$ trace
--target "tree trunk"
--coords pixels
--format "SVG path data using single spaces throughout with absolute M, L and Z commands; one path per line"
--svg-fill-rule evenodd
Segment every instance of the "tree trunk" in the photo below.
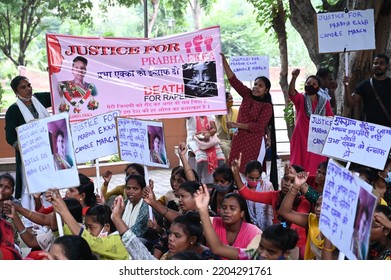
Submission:
M 151 17 L 151 18 L 148 25 L 148 38 L 150 38 L 152 33 L 152 30 L 156 22 L 159 9 L 160 0 L 152 0 L 151 2 L 153 11 Z

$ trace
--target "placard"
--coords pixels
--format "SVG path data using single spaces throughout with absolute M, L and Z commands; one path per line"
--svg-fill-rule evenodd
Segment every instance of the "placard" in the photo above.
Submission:
M 116 118 L 117 126 L 117 133 L 119 148 L 119 155 L 122 160 L 141 164 L 149 166 L 160 167 L 168 167 L 169 165 L 166 149 L 166 142 L 164 136 L 163 122 L 150 121 L 121 117 Z
M 201 115 L 226 115 L 225 85 L 221 54 L 220 28 L 217 26 L 167 37 L 145 39 L 123 38 L 86 37 L 53 34 L 46 35 L 52 101 L 54 114 L 65 111 L 69 113 L 71 122 L 76 122 L 88 119 L 100 114 L 115 110 L 120 110 L 120 116 L 127 116 L 142 119 L 178 118 Z
M 116 124 L 115 118 L 119 116 L 120 112 L 121 111 L 117 110 L 100 115 L 91 118 L 71 125 L 72 139 L 74 146 L 77 164 L 83 163 L 102 157 L 118 153 L 118 146 Z
M 322 151 L 333 120 L 333 118 L 329 117 L 316 115 L 312 114 L 310 118 L 309 130 L 307 150 L 310 152 L 318 154 L 322 154 Z
M 321 154 L 340 159 L 344 161 L 350 161 L 374 168 L 383 170 L 391 147 L 391 128 L 366 122 L 343 117 L 339 116 L 335 116 L 324 146 Z
M 372 187 L 347 169 L 340 165 L 331 158 L 328 164 L 327 171 L 323 193 L 323 197 L 319 222 L 319 227 L 322 233 L 342 252 L 351 260 L 362 259 L 366 259 L 368 253 L 370 232 L 373 214 L 377 203 L 377 197 L 372 194 Z
M 376 48 L 375 44 L 374 9 L 368 9 L 366 10 L 354 10 L 347 12 L 318 13 L 316 17 L 317 21 L 317 35 L 318 49 L 319 53 L 331 53 L 348 51 L 367 50 L 371 50 Z
M 230 67 L 238 79 L 244 81 L 252 81 L 256 78 L 260 76 L 264 76 L 269 78 L 269 56 L 232 56 L 229 60 Z
M 69 117 L 67 113 L 63 113 L 36 120 L 18 127 L 17 128 L 18 141 L 22 160 L 23 171 L 26 177 L 28 193 L 36 193 L 43 192 L 50 188 L 56 188 L 60 189 L 78 186 L 80 185 L 74 151 L 69 128 Z

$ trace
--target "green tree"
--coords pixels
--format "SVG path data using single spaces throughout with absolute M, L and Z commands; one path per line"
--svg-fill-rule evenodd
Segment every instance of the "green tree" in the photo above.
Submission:
M 33 39 L 49 27 L 43 19 L 49 16 L 55 16 L 61 18 L 77 19 L 81 23 L 91 23 L 91 17 L 89 13 L 93 3 L 89 0 L 2 0 L 0 3 L 0 48 L 4 55 L 13 62 L 16 66 L 21 65 L 26 66 L 26 53 Z

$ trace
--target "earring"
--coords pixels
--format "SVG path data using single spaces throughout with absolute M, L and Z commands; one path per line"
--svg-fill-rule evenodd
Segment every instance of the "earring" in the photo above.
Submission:
M 190 244 L 193 245 L 193 242 L 191 240 Z

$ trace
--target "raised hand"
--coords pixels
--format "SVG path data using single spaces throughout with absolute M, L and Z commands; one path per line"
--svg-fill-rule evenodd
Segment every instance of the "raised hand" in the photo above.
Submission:
M 201 211 L 208 211 L 210 198 L 209 192 L 206 185 L 204 183 L 203 185 L 199 187 L 199 188 L 194 194 L 194 199 L 198 210 Z
M 153 191 L 154 185 L 154 183 L 152 179 L 150 179 L 149 182 L 149 186 L 145 187 L 142 192 L 142 197 L 145 202 L 149 205 L 151 205 L 156 199 L 155 195 Z
M 182 157 L 186 157 L 187 147 L 186 143 L 182 141 L 182 143 L 181 141 L 178 147 L 179 155 Z
M 231 163 L 231 169 L 233 173 L 238 174 L 240 169 L 242 156 L 242 153 L 240 153 L 238 159 L 234 159 Z
M 124 201 L 122 195 L 120 195 L 116 197 L 113 203 L 112 210 L 111 219 L 113 220 L 116 218 L 121 218 L 125 208 Z
M 294 77 L 294 78 L 298 77 L 300 73 L 300 69 L 294 69 L 292 72 L 292 77 Z
M 300 188 L 307 180 L 309 173 L 307 172 L 299 172 L 301 173 L 297 173 L 295 177 L 294 184 L 294 185 L 296 188 Z
M 108 170 L 108 172 L 107 170 L 103 176 L 104 182 L 104 184 L 107 186 L 108 185 L 112 177 L 112 171 Z
M 14 219 L 15 215 L 17 215 L 15 208 L 15 207 L 14 203 L 11 200 L 7 200 L 3 202 L 3 213 L 8 217 L 12 219 Z

